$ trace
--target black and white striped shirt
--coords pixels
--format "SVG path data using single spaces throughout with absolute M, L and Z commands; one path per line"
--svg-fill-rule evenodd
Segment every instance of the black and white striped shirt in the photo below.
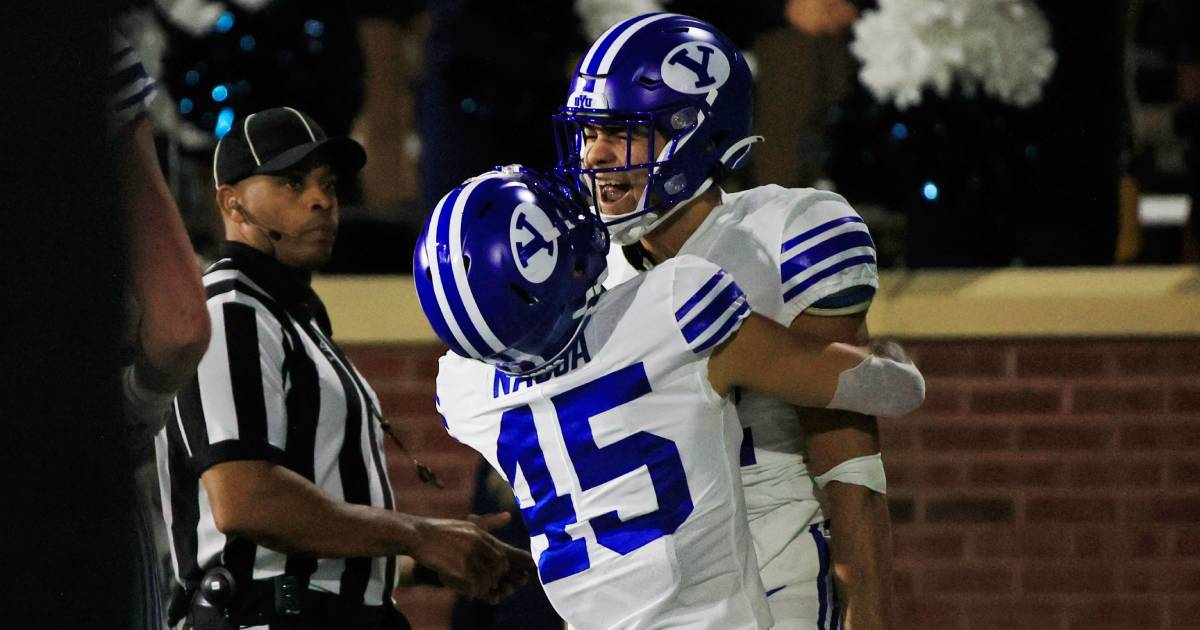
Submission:
M 285 575 L 309 576 L 309 589 L 342 594 L 350 602 L 373 606 L 390 603 L 395 571 L 395 558 L 313 559 L 279 553 L 238 537 L 228 537 L 217 530 L 200 475 L 218 463 L 236 460 L 265 460 L 284 466 L 306 478 L 337 500 L 389 509 L 394 506 L 384 462 L 382 429 L 372 412 L 380 405 L 373 391 L 333 341 L 324 305 L 296 271 L 243 244 L 226 242 L 221 257 L 204 275 L 213 333 L 210 344 L 194 378 L 176 397 L 174 417 L 155 439 L 164 514 L 170 536 L 176 577 L 185 588 L 194 586 L 209 567 L 223 564 L 239 582 Z

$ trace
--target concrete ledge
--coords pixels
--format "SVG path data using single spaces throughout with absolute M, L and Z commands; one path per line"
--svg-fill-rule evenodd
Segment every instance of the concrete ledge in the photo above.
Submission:
M 868 318 L 872 334 L 882 336 L 936 338 L 1088 337 L 1159 337 L 1200 336 L 1200 267 L 1154 267 L 1022 269 L 958 271 L 884 272 L 880 289 Z M 316 278 L 313 286 L 326 302 L 338 340 L 344 343 L 417 343 L 437 340 L 420 310 L 411 276 L 325 276 Z

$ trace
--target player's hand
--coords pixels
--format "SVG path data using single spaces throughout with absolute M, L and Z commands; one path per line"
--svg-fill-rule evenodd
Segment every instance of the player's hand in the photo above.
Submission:
M 845 0 L 788 0 L 785 9 L 785 16 L 790 25 L 796 30 L 806 34 L 816 36 L 832 34 L 840 32 L 852 24 L 859 16 L 857 9 Z
M 883 339 L 871 341 L 868 346 L 871 352 L 876 356 L 892 360 L 904 364 L 911 364 L 912 360 L 908 356 L 901 345 L 894 341 Z
M 510 572 L 509 559 L 510 555 L 503 544 L 486 531 L 508 523 L 510 517 L 506 514 L 501 518 L 491 515 L 476 520 L 428 519 L 422 521 L 419 533 L 419 543 L 411 552 L 416 561 L 434 570 L 445 585 L 468 597 L 483 598 L 496 591 Z

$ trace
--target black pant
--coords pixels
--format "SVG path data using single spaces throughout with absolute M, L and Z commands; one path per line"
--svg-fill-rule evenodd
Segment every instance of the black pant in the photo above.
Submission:
M 267 626 L 273 630 L 412 630 L 403 614 L 389 606 L 345 606 L 333 595 L 308 591 L 304 598 L 304 610 L 300 615 L 288 616 L 279 615 L 268 609 L 250 618 L 236 618 L 230 623 L 216 608 L 193 604 L 183 625 L 183 630 L 234 630 L 240 627 Z

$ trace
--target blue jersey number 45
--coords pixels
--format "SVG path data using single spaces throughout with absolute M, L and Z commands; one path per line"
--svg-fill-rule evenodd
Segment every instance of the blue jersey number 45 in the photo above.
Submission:
M 599 545 L 624 555 L 676 530 L 694 510 L 682 462 L 674 442 L 648 432 L 640 431 L 602 448 L 594 440 L 590 422 L 592 417 L 633 401 L 652 391 L 642 362 L 637 363 L 574 388 L 551 398 L 573 469 L 584 491 L 603 485 L 643 466 L 647 468 L 659 507 L 656 511 L 622 521 L 615 509 L 588 519 Z M 578 521 L 571 495 L 558 493 L 546 464 L 530 407 L 523 405 L 503 413 L 498 442 L 498 459 L 504 474 L 511 483 L 519 466 L 535 504 L 521 511 L 531 536 L 545 535 L 549 544 L 538 560 L 541 582 L 547 583 L 579 573 L 591 567 L 585 540 L 572 538 L 565 527 Z

